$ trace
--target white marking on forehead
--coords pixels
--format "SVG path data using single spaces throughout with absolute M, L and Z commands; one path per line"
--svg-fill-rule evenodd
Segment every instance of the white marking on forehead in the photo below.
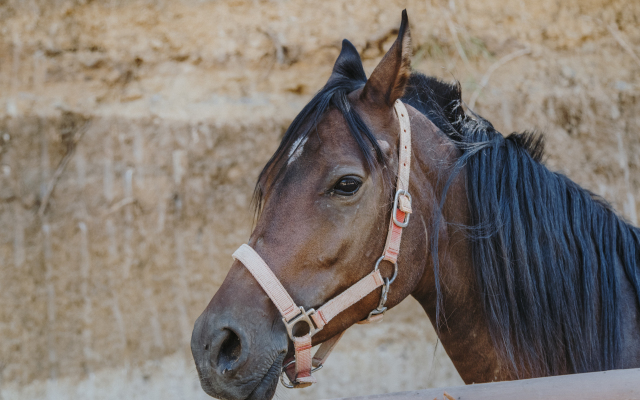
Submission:
M 304 149 L 304 145 L 306 144 L 308 136 L 304 136 L 306 137 L 299 137 L 293 144 L 289 152 L 287 166 L 294 162 L 302 153 Z
M 390 150 L 390 146 L 388 142 L 384 140 L 379 140 L 377 141 L 380 148 L 383 153 L 388 153 Z

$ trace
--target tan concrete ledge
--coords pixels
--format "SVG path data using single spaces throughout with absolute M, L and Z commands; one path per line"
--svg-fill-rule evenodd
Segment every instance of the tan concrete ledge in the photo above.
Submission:
M 516 399 L 520 400 L 563 399 L 599 400 L 609 398 L 620 400 L 640 399 L 640 369 L 628 369 L 541 378 L 504 382 L 499 382 L 444 388 L 431 389 L 349 398 L 355 400 L 359 399 L 394 400 L 432 399 L 457 400 L 507 400 Z

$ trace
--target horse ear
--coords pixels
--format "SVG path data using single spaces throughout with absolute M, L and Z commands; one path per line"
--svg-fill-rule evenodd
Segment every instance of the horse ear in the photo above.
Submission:
M 359 53 L 352 43 L 345 39 L 342 41 L 342 49 L 334 65 L 332 73 L 329 81 L 336 79 L 344 79 L 355 80 L 365 82 L 366 80 L 366 76 Z
M 395 101 L 403 96 L 407 82 L 411 73 L 411 64 L 410 60 L 412 53 L 410 32 L 406 10 L 402 10 L 402 20 L 397 39 L 372 73 L 363 90 L 362 95 L 362 99 L 374 105 L 392 107 Z

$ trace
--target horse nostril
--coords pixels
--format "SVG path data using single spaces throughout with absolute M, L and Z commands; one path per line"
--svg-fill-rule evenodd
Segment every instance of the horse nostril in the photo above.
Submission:
M 224 371 L 233 369 L 233 364 L 237 361 L 240 356 L 242 352 L 242 347 L 240 339 L 236 333 L 228 329 L 228 336 L 221 345 L 218 357 L 218 364 Z
M 207 351 L 208 351 L 210 346 L 208 345 L 210 344 L 205 344 L 204 348 L 206 352 Z

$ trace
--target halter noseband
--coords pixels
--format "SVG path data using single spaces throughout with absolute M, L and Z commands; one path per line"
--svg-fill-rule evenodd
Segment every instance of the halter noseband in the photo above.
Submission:
M 396 100 L 394 106 L 400 125 L 399 167 L 391 219 L 386 242 L 382 256 L 377 261 L 373 271 L 355 284 L 316 310 L 297 306 L 286 290 L 263 259 L 248 244 L 243 244 L 233 254 L 234 259 L 240 261 L 252 274 L 278 309 L 281 314 L 289 336 L 294 344 L 295 354 L 292 358 L 285 360 L 281 376 L 282 384 L 289 388 L 300 388 L 309 386 L 317 381 L 311 374 L 320 369 L 345 331 L 322 343 L 312 359 L 311 354 L 312 343 L 311 337 L 321 330 L 331 319 L 363 298 L 377 288 L 383 286 L 379 306 L 370 312 L 368 317 L 359 323 L 380 322 L 386 309 L 385 305 L 390 285 L 396 278 L 398 270 L 397 261 L 403 228 L 408 225 L 411 212 L 411 196 L 408 190 L 409 184 L 411 153 L 411 135 L 410 122 L 406 108 L 400 100 Z M 390 278 L 382 278 L 378 266 L 384 259 L 394 264 L 394 275 Z M 302 336 L 294 336 L 293 327 L 299 322 L 306 322 L 309 327 L 309 332 Z M 289 379 L 289 384 L 284 379 L 285 373 Z

